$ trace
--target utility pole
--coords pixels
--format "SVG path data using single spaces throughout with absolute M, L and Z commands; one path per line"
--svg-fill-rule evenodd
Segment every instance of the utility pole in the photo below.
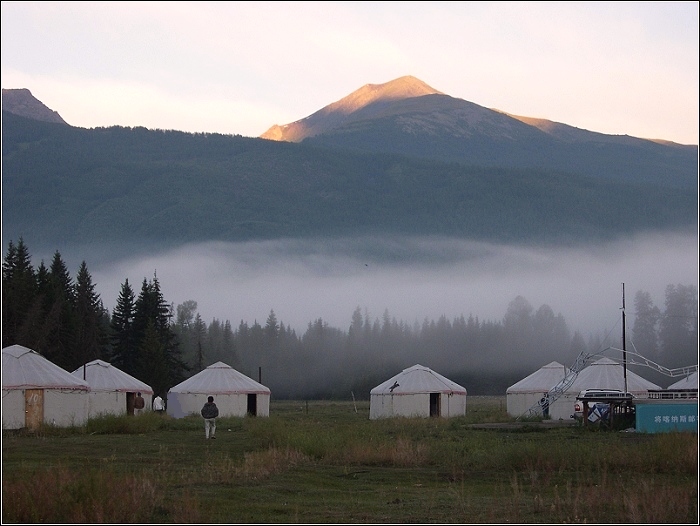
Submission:
M 627 364 L 626 341 L 626 323 L 625 304 L 625 300 L 624 283 L 622 283 L 622 338 L 623 360 L 624 389 L 624 393 L 626 397 L 628 391 L 627 376 Z

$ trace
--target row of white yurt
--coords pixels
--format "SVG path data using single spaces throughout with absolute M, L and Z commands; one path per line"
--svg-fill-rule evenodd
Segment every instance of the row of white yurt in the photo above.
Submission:
M 37 428 L 43 423 L 64 427 L 84 424 L 88 418 L 108 414 L 135 414 L 134 404 L 139 395 L 144 399 L 144 410 L 150 410 L 153 390 L 145 383 L 101 360 L 94 360 L 70 373 L 33 350 L 20 345 L 11 345 L 2 350 L 3 429 Z
M 618 362 L 607 357 L 603 357 L 581 370 L 576 376 L 573 382 L 554 402 L 549 405 L 549 418 L 566 420 L 573 419 L 574 407 L 577 397 L 581 391 L 588 389 L 610 389 L 625 391 L 625 384 L 627 391 L 637 397 L 647 397 L 649 391 L 661 389 L 659 386 L 628 369 L 626 373 L 626 385 L 624 366 Z M 552 362 L 508 388 L 506 392 L 507 410 L 508 414 L 515 417 L 522 416 L 563 379 L 568 372 L 567 368 L 556 362 Z
M 2 375 L 3 403 L 3 430 L 36 426 L 43 422 L 61 426 L 82 425 L 89 417 L 104 414 L 133 414 L 134 397 L 138 393 L 145 398 L 147 411 L 151 406 L 153 391 L 149 386 L 106 362 L 97 359 L 69 373 L 32 350 L 18 345 L 3 348 Z M 398 416 L 413 417 L 452 417 L 466 415 L 466 389 L 427 367 L 415 364 L 370 390 L 370 420 Z M 217 362 L 170 389 L 167 396 L 167 414 L 177 418 L 199 413 L 208 396 L 214 396 L 221 416 L 269 416 L 270 389 L 237 371 L 223 362 Z M 581 371 L 567 390 L 548 407 L 551 419 L 571 419 L 576 396 L 584 389 L 625 389 L 623 366 L 610 358 L 602 358 Z M 556 362 L 552 362 L 507 389 L 507 411 L 512 416 L 522 416 L 567 375 L 569 369 Z M 627 370 L 627 391 L 638 397 L 645 397 L 649 390 L 659 390 L 659 386 Z M 697 372 L 680 380 L 668 389 L 697 389 Z
M 108 414 L 133 414 L 135 395 L 144 396 L 146 409 L 150 409 L 154 392 L 148 385 L 102 360 L 94 360 L 69 373 L 35 351 L 19 345 L 12 345 L 2 350 L 3 429 L 35 428 L 42 423 L 49 423 L 59 426 L 82 425 L 91 417 Z M 222 362 L 217 362 L 170 389 L 167 396 L 167 414 L 177 418 L 199 413 L 208 396 L 214 396 L 221 417 L 250 415 L 268 417 L 271 390 Z M 416 364 L 371 390 L 370 419 L 398 416 L 437 416 L 442 417 L 463 416 L 466 411 L 466 389 L 426 367 Z

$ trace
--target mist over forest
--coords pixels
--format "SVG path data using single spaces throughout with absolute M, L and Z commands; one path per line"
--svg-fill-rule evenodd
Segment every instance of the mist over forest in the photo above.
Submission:
M 9 247 L 3 269 L 3 344 L 36 345 L 69 371 L 96 357 L 107 360 L 165 393 L 169 387 L 220 360 L 268 386 L 278 397 L 291 399 L 366 397 L 370 389 L 401 370 L 416 364 L 427 366 L 465 386 L 471 394 L 502 394 L 508 386 L 554 360 L 570 367 L 580 354 L 621 359 L 623 283 L 628 347 L 665 368 L 677 368 L 697 364 L 698 332 L 698 267 L 697 236 L 666 233 L 606 244 L 562 248 L 505 246 L 451 239 L 407 238 L 306 239 L 240 243 L 204 243 L 134 258 L 107 258 L 98 250 L 58 250 L 52 255 L 26 253 L 35 269 L 27 274 L 21 246 Z M 631 369 L 662 387 L 672 380 L 635 364 Z M 21 292 L 26 275 L 36 276 L 33 300 Z M 149 327 L 158 328 L 158 341 L 148 336 Z
M 315 240 L 290 240 L 238 243 L 207 243 L 184 246 L 176 250 L 129 259 L 87 262 L 106 309 L 112 310 L 121 285 L 127 277 L 133 285 L 156 274 L 167 300 L 175 305 L 194 299 L 204 322 L 214 319 L 263 324 L 272 309 L 279 321 L 301 334 L 310 323 L 320 318 L 330 326 L 347 331 L 357 306 L 372 319 L 381 319 L 387 310 L 390 316 L 409 325 L 445 316 L 449 319 L 473 315 L 483 321 L 501 321 L 511 300 L 520 295 L 536 307 L 546 304 L 565 319 L 570 330 L 588 335 L 604 335 L 619 323 L 623 282 L 626 290 L 628 319 L 632 324 L 634 315 L 629 303 L 637 290 L 648 291 L 657 305 L 663 305 L 665 287 L 670 284 L 698 284 L 698 236 L 666 233 L 592 246 L 565 248 L 537 248 L 496 245 L 451 239 L 419 238 L 378 238 Z M 71 269 L 81 262 L 61 252 Z

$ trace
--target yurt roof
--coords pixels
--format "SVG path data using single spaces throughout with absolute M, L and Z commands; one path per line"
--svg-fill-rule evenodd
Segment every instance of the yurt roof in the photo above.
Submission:
M 436 392 L 447 393 L 455 393 L 466 394 L 466 389 L 427 367 L 418 364 L 406 369 L 400 373 L 380 384 L 370 391 L 370 395 L 390 394 L 399 395 L 403 394 L 430 393 Z
M 624 371 L 623 365 L 609 358 L 604 357 L 581 370 L 569 389 L 570 392 L 576 392 L 587 389 L 616 389 L 621 391 L 625 390 Z M 643 392 L 649 390 L 656 390 L 661 389 L 659 386 L 645 379 L 627 368 L 627 392 Z
M 72 372 L 73 376 L 86 380 L 92 391 L 127 392 L 140 392 L 143 394 L 152 395 L 153 391 L 150 386 L 107 362 L 98 359 L 85 364 Z
M 669 385 L 668 389 L 674 390 L 679 389 L 698 389 L 698 371 L 696 371 L 691 374 Z
M 270 394 L 270 389 L 263 385 L 257 382 L 222 362 L 216 362 L 200 372 L 170 389 L 169 392 L 180 393 L 213 394 L 230 394 L 241 393 Z
M 555 361 L 551 362 L 512 385 L 507 389 L 506 393 L 517 392 L 522 393 L 547 391 L 562 381 L 569 371 L 567 367 Z
M 12 345 L 2 349 L 2 389 L 72 389 L 89 391 L 89 384 L 50 361 L 35 351 L 20 345 Z

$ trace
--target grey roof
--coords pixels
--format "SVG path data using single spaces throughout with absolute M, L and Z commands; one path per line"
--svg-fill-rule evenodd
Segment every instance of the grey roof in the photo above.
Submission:
M 511 393 L 520 392 L 518 393 L 539 392 L 547 391 L 563 380 L 566 375 L 569 371 L 567 367 L 555 361 L 553 361 L 527 376 L 509 387 L 506 392 Z
M 668 389 L 698 389 L 698 371 L 696 371 L 691 374 L 669 385 Z
M 97 391 L 140 392 L 144 394 L 153 394 L 153 390 L 150 386 L 107 362 L 98 359 L 85 364 L 72 372 L 75 377 L 86 380 L 93 392 Z
M 418 364 L 406 369 L 400 373 L 382 383 L 374 388 L 370 391 L 370 395 L 391 394 L 398 395 L 402 394 L 431 393 L 437 392 L 466 394 L 466 389 L 427 367 Z
M 47 359 L 35 351 L 20 345 L 12 345 L 2 349 L 2 389 L 43 389 L 47 388 L 60 389 L 72 389 L 89 391 L 88 383 L 65 370 Z
M 246 376 L 223 362 L 216 362 L 200 372 L 170 389 L 169 392 L 178 393 L 217 394 L 251 393 L 262 394 L 270 394 L 270 389 Z

